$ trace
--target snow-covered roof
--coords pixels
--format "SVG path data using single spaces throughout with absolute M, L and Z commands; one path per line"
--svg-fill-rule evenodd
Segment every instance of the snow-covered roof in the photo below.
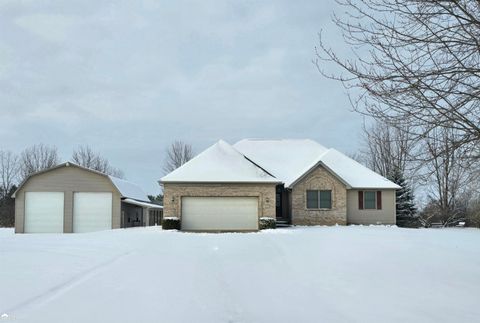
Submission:
M 15 198 L 16 194 L 24 185 L 30 178 L 34 176 L 52 171 L 64 167 L 75 167 L 81 169 L 104 176 L 109 178 L 112 183 L 117 189 L 124 198 L 131 198 L 136 200 L 145 201 L 149 201 L 147 194 L 137 185 L 122 179 L 120 179 L 92 169 L 84 167 L 72 162 L 65 162 L 49 168 L 39 171 L 30 175 L 22 181 L 15 192 L 12 196 L 12 198 Z
M 258 140 L 259 139 L 245 139 L 236 143 L 233 147 L 266 170 L 274 176 L 284 182 L 287 187 L 302 175 L 308 169 L 312 166 L 312 162 L 317 160 L 320 155 L 327 151 L 327 148 L 312 140 L 306 139 Z
M 322 164 L 350 188 L 372 188 L 395 189 L 400 187 L 390 181 L 334 149 L 328 149 L 314 141 L 309 139 L 301 140 L 268 140 L 246 139 L 238 142 L 234 145 L 236 149 L 277 178 L 283 181 L 286 187 L 291 187 L 301 178 L 316 166 Z
M 118 190 L 122 196 L 122 197 L 129 198 L 142 201 L 149 201 L 149 199 L 146 193 L 137 185 L 122 179 L 116 177 L 110 176 L 108 176 L 114 185 Z
M 122 200 L 122 202 L 129 204 L 135 205 L 143 207 L 161 209 L 163 209 L 163 206 L 157 204 L 145 202 L 142 202 L 135 200 L 127 198 L 127 199 Z
M 223 182 L 246 183 L 280 183 L 281 181 L 275 178 L 249 160 L 229 144 L 221 139 L 216 143 L 177 169 L 162 178 L 160 182 Z
M 340 152 L 332 148 L 320 156 L 318 161 L 311 167 L 313 167 L 320 163 L 342 180 L 345 184 L 351 188 L 366 189 L 372 188 L 373 189 L 397 189 L 401 187 L 384 177 L 364 166 Z

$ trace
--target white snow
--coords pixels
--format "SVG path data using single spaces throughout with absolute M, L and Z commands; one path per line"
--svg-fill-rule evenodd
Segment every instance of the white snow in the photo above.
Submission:
M 302 175 L 304 171 L 310 169 L 313 162 L 318 161 L 319 156 L 328 150 L 314 140 L 304 139 L 261 140 L 253 139 L 243 139 L 232 146 L 280 180 L 288 187 L 293 182 Z
M 248 160 L 228 143 L 222 140 L 214 144 L 188 162 L 161 179 L 162 182 L 236 182 L 240 183 L 244 182 L 265 183 L 279 183 L 280 181 L 276 179 Z
M 322 164 L 328 169 L 335 173 L 345 183 L 351 188 L 363 188 L 394 189 L 400 187 L 395 184 L 343 154 L 334 149 L 328 149 L 316 142 L 308 139 L 298 140 L 268 140 L 246 139 L 236 143 L 234 147 L 243 154 L 279 179 L 283 181 L 286 187 L 290 187 L 305 174 L 318 164 Z
M 364 226 L 345 227 L 339 226 L 267 230 L 259 233 L 199 234 L 164 231 L 159 227 L 125 229 L 83 234 L 14 234 L 12 229 L 0 229 L 0 314 L 6 314 L 11 322 L 102 322 L 403 322 L 476 322 L 480 316 L 478 301 L 480 293 L 480 229 L 402 229 L 394 227 Z
M 117 188 L 122 196 L 122 197 L 129 198 L 142 201 L 149 201 L 149 199 L 146 193 L 137 185 L 122 179 L 112 176 L 108 176 L 112 182 Z

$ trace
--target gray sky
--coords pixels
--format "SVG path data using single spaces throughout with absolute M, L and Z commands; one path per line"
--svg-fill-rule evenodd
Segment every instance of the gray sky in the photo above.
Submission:
M 41 142 L 57 146 L 63 160 L 68 160 L 74 148 L 81 144 L 87 144 L 107 157 L 114 166 L 123 170 L 128 179 L 139 184 L 150 194 L 161 191 L 156 182 L 163 174 L 162 167 L 166 148 L 175 138 L 190 142 L 197 153 L 220 139 L 233 143 L 242 138 L 312 138 L 324 145 L 345 152 L 356 151 L 363 118 L 352 111 L 344 91 L 339 83 L 322 78 L 312 63 L 318 32 L 323 29 L 328 42 L 339 46 L 339 35 L 330 21 L 335 5 L 333 0 L 313 1 L 120 1 L 86 0 L 76 1 L 0 0 L 0 85 L 1 139 L 0 148 L 19 152 L 29 145 Z

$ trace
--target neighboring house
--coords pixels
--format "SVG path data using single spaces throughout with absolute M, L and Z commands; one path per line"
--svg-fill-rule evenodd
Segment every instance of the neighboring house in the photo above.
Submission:
M 164 189 L 164 217 L 180 217 L 182 230 L 193 231 L 243 231 L 258 230 L 259 217 L 268 217 L 296 225 L 396 224 L 395 191 L 399 186 L 334 149 L 327 149 L 313 140 L 243 140 L 232 146 L 224 141 L 219 141 L 179 168 L 162 178 L 160 182 Z
M 55 167 L 32 174 L 20 184 L 13 196 L 15 200 L 15 233 L 60 233 L 87 232 L 111 229 L 159 224 L 163 210 L 162 206 L 150 203 L 148 197 L 137 185 L 72 163 L 66 162 Z

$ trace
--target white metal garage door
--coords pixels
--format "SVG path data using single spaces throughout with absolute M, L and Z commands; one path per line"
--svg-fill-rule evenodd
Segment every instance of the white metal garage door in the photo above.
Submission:
M 100 193 L 79 192 L 74 193 L 73 232 L 88 232 L 112 229 L 112 193 Z
M 181 222 L 182 230 L 202 231 L 215 230 L 223 231 L 234 230 L 258 230 L 258 197 L 182 197 L 182 207 Z
M 24 233 L 63 233 L 64 229 L 63 227 L 64 223 L 64 192 L 25 192 L 25 206 Z

